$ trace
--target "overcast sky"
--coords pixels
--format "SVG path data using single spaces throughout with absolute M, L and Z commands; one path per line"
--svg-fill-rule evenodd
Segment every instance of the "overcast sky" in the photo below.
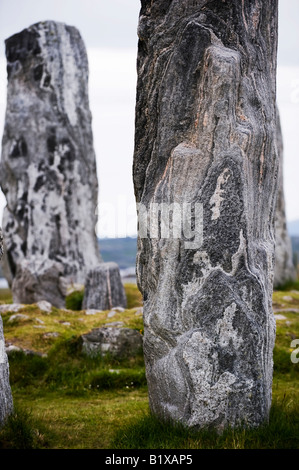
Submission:
M 98 174 L 100 190 L 99 197 L 101 215 L 99 229 L 99 236 L 119 236 L 132 235 L 136 229 L 135 204 L 132 179 L 132 167 L 134 132 L 134 118 L 136 79 L 137 27 L 140 4 L 140 0 L 0 0 L 0 132 L 2 136 L 6 101 L 6 62 L 4 48 L 5 39 L 36 22 L 46 20 L 56 20 L 75 26 L 79 29 L 87 49 L 90 70 L 89 89 L 90 106 L 93 117 L 94 144 L 97 157 Z M 299 160 L 297 153 L 299 139 L 298 124 L 299 98 L 299 0 L 280 0 L 277 96 L 281 117 L 284 140 L 284 163 L 285 192 L 288 221 L 299 219 Z M 0 218 L 5 202 L 4 195 L 0 193 Z

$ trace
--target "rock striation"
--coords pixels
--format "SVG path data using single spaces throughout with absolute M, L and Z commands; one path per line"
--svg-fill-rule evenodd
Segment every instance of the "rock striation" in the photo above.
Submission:
M 95 232 L 98 185 L 88 95 L 88 64 L 86 50 L 80 34 L 76 28 L 52 20 L 35 24 L 6 40 L 7 71 L 8 75 L 7 104 L 2 149 L 0 184 L 7 201 L 3 219 L 3 228 L 7 253 L 5 264 L 5 275 L 11 284 L 15 301 L 28 303 L 46 299 L 58 308 L 63 305 L 66 285 L 70 283 L 84 283 L 87 270 L 101 261 Z M 38 288 L 33 296 L 29 289 L 34 278 Z
M 0 428 L 5 421 L 7 417 L 11 412 L 13 408 L 13 403 L 10 385 L 9 380 L 9 367 L 8 358 L 5 349 L 5 343 L 3 331 L 3 327 L 2 318 L 0 312 Z M 3 241 L 2 232 L 0 228 L 0 260 L 3 253 Z
M 126 308 L 127 302 L 126 294 L 121 279 L 119 268 L 117 264 L 113 262 L 107 262 L 105 263 L 101 263 L 95 268 L 90 270 L 87 275 L 83 301 L 82 304 L 82 309 L 85 310 L 95 309 L 100 310 L 108 310 L 114 307 L 121 307 Z
M 280 160 L 279 183 L 275 217 L 275 240 L 276 238 L 275 254 L 274 288 L 281 286 L 287 282 L 296 280 L 296 272 L 293 260 L 292 246 L 290 237 L 288 233 L 286 219 L 286 214 L 284 193 L 283 170 L 284 161 L 283 156 L 283 141 L 280 120 L 279 113 L 277 109 L 277 149 Z
M 276 128 L 275 92 L 277 33 L 277 2 L 270 0 L 253 2 L 198 0 L 157 0 L 153 2 L 142 2 L 138 30 L 139 37 L 137 67 L 138 72 L 134 161 L 133 166 L 134 185 L 139 217 L 137 265 L 137 281 L 144 299 L 144 353 L 151 411 L 163 419 L 179 421 L 194 428 L 212 427 L 221 430 L 227 426 L 244 425 L 252 428 L 267 420 L 271 403 L 273 352 L 275 336 L 275 321 L 272 309 L 272 297 L 274 262 L 274 219 L 277 190 L 278 158 L 275 140 Z M 153 223 L 152 216 L 162 204 L 169 209 L 170 231 L 168 236 L 162 236 L 162 209 Z M 183 221 L 189 221 L 190 232 L 183 232 Z M 181 219 L 176 211 L 181 208 Z

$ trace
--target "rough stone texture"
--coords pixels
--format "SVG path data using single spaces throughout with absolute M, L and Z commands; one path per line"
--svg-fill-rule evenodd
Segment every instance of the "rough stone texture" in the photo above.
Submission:
M 37 302 L 37 304 L 36 304 L 40 310 L 46 313 L 51 313 L 52 309 L 52 307 L 51 303 L 44 300 L 40 300 L 42 301 Z
M 272 354 L 275 336 L 275 321 L 272 309 L 272 296 L 274 253 L 274 218 L 277 189 L 278 160 L 275 142 L 276 102 L 275 90 L 277 33 L 277 2 L 272 0 L 249 2 L 239 1 L 157 0 L 153 2 L 142 1 L 138 31 L 139 38 L 137 66 L 138 70 L 134 163 L 133 167 L 136 201 L 143 204 L 149 212 L 151 203 L 203 203 L 203 243 L 198 249 L 186 249 L 184 238 L 138 237 L 137 280 L 144 302 L 144 348 L 150 405 L 153 412 L 162 418 L 178 420 L 191 427 L 214 427 L 220 430 L 229 425 L 256 426 L 267 419 L 271 402 L 272 372 Z M 199 224 L 195 226 L 195 233 L 200 233 Z
M 281 286 L 287 282 L 296 280 L 296 271 L 293 262 L 293 257 L 291 240 L 287 230 L 286 217 L 284 193 L 283 174 L 283 141 L 280 120 L 278 110 L 277 111 L 277 149 L 280 160 L 279 179 L 278 195 L 277 200 L 275 218 L 275 240 L 276 238 L 275 254 L 274 288 Z
M 13 403 L 10 385 L 9 380 L 9 366 L 7 354 L 5 350 L 5 343 L 3 331 L 3 326 L 1 314 L 0 315 L 0 427 L 2 426 L 6 418 L 13 409 Z M 0 260 L 3 253 L 3 241 L 2 232 L 0 228 Z
M 86 334 L 81 336 L 82 344 L 82 352 L 91 356 L 99 354 L 104 355 L 108 353 L 117 358 L 121 358 L 133 356 L 139 353 L 142 349 L 142 335 L 136 330 L 128 328 L 106 327 L 97 328 Z
M 91 309 L 106 310 L 119 306 L 125 308 L 127 304 L 126 294 L 122 283 L 119 268 L 115 262 L 100 263 L 95 269 L 90 270 L 87 276 L 83 301 L 82 304 L 82 309 L 85 310 Z
M 61 305 L 60 278 L 65 278 L 66 283 L 84 283 L 87 270 L 101 262 L 95 232 L 98 185 L 88 97 L 88 63 L 84 44 L 76 28 L 51 21 L 38 23 L 7 39 L 6 44 L 7 69 L 8 75 L 7 106 L 3 139 L 0 182 L 7 201 L 3 217 L 3 228 L 7 252 L 5 264 L 5 276 L 13 286 L 13 296 L 26 303 L 39 300 L 48 300 L 55 306 Z M 45 278 L 44 263 L 53 277 L 45 286 L 41 286 L 33 300 L 31 293 L 20 285 L 37 274 L 41 285 Z M 58 304 L 52 300 L 53 291 L 57 292 Z M 51 285 L 49 298 L 47 293 L 50 281 Z M 24 271 L 24 260 L 29 263 Z

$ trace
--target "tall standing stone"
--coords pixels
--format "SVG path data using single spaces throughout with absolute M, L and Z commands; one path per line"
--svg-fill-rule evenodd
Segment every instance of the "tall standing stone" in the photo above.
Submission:
M 283 169 L 284 162 L 283 155 L 283 141 L 280 120 L 278 110 L 277 111 L 277 148 L 280 161 L 279 179 L 279 183 L 277 200 L 275 218 L 275 240 L 276 238 L 275 254 L 274 289 L 284 285 L 287 281 L 294 281 L 296 278 L 296 272 L 293 261 L 293 257 L 291 240 L 287 230 L 286 216 L 284 192 Z
M 1 314 L 0 315 L 0 427 L 2 426 L 8 414 L 12 411 L 13 405 L 11 390 L 9 382 L 9 367 L 7 355 L 5 351 L 5 344 L 3 332 L 3 326 Z M 3 253 L 3 241 L 2 232 L 0 228 L 0 260 Z
M 77 29 L 62 23 L 47 21 L 35 24 L 6 40 L 6 49 L 8 80 L 6 117 L 2 146 L 1 175 L 0 183 L 7 200 L 3 218 L 3 229 L 7 251 L 6 276 L 11 279 L 14 299 L 19 302 L 30 302 L 45 299 L 58 306 L 63 305 L 66 283 L 84 283 L 86 271 L 100 262 L 97 240 L 95 233 L 98 187 L 88 95 L 88 64 L 85 46 Z M 35 289 L 29 289 L 34 281 Z
M 243 423 L 249 427 L 258 425 L 267 419 L 271 402 L 272 370 L 272 354 L 275 336 L 275 324 L 272 308 L 274 249 L 274 220 L 277 183 L 278 161 L 275 140 L 275 101 L 277 26 L 277 2 L 272 0 L 241 1 L 157 0 L 153 2 L 142 1 L 138 30 L 139 40 L 137 65 L 138 73 L 134 162 L 133 168 L 135 193 L 143 225 L 139 229 L 137 261 L 137 281 L 144 298 L 144 348 L 150 405 L 153 412 L 162 418 L 178 420 L 191 427 L 213 426 L 218 429 Z M 191 229 L 195 234 L 193 246 L 185 241 L 191 237 L 163 237 L 156 233 L 163 218 L 157 216 L 156 231 L 146 233 L 144 226 L 160 203 L 190 207 Z M 181 209 L 182 220 L 189 219 Z M 173 228 L 181 228 L 177 222 Z

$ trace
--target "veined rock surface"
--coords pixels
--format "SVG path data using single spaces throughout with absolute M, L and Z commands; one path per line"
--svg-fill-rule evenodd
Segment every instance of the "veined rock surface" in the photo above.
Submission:
M 118 265 L 113 262 L 107 262 L 105 263 L 100 263 L 97 267 L 92 269 L 88 272 L 86 280 L 84 296 L 82 304 L 82 309 L 93 309 L 106 310 L 116 307 L 127 308 L 127 300 L 125 290 L 122 282 Z
M 272 0 L 249 2 L 239 1 L 157 0 L 153 2 L 142 1 L 138 30 L 139 40 L 137 65 L 138 73 L 134 162 L 133 168 L 135 193 L 143 225 L 139 229 L 137 263 L 137 281 L 144 298 L 144 349 L 151 410 L 161 418 L 178 420 L 191 427 L 214 427 L 220 430 L 229 425 L 256 426 L 268 418 L 271 401 L 272 373 L 272 355 L 275 337 L 275 322 L 272 310 L 272 292 L 274 269 L 274 220 L 277 191 L 278 160 L 276 146 L 276 94 L 277 2 Z M 177 215 L 172 224 L 176 232 L 180 229 L 181 236 L 161 237 L 162 217 L 153 222 L 150 215 L 162 204 L 190 209 L 190 232 L 194 234 L 193 246 L 187 243 Z M 153 236 L 144 227 L 144 221 L 153 225 Z M 181 210 L 181 218 L 185 222 L 189 217 Z
M 287 228 L 284 192 L 283 169 L 284 162 L 283 157 L 283 141 L 280 120 L 279 113 L 277 109 L 277 148 L 280 159 L 279 184 L 275 218 L 275 237 L 276 241 L 275 252 L 275 261 L 274 284 L 275 289 L 288 281 L 294 281 L 296 278 L 296 271 L 293 262 L 293 257 L 291 240 Z
M 27 302 L 26 293 L 21 286 L 24 269 L 26 278 L 37 273 L 41 296 L 33 300 L 49 300 L 53 305 L 61 306 L 61 302 L 47 296 L 48 286 L 43 288 L 44 271 L 59 272 L 59 278 L 55 281 L 57 285 L 63 283 L 84 283 L 87 270 L 101 262 L 95 233 L 98 186 L 88 95 L 88 64 L 85 46 L 77 29 L 62 23 L 47 21 L 35 24 L 6 40 L 6 49 L 8 80 L 7 101 L 1 163 L 1 187 L 5 194 L 7 202 L 3 218 L 3 229 L 7 253 L 5 265 L 5 275 L 13 285 L 13 290 L 16 294 L 15 302 Z M 28 265 L 36 267 L 28 275 Z
M 3 331 L 3 326 L 1 314 L 0 315 L 0 429 L 3 424 L 6 418 L 11 411 L 13 407 L 13 403 L 10 385 L 9 380 L 9 367 L 7 355 L 5 349 L 5 343 Z M 2 258 L 3 250 L 3 244 L 2 231 L 0 227 L 0 259 Z

